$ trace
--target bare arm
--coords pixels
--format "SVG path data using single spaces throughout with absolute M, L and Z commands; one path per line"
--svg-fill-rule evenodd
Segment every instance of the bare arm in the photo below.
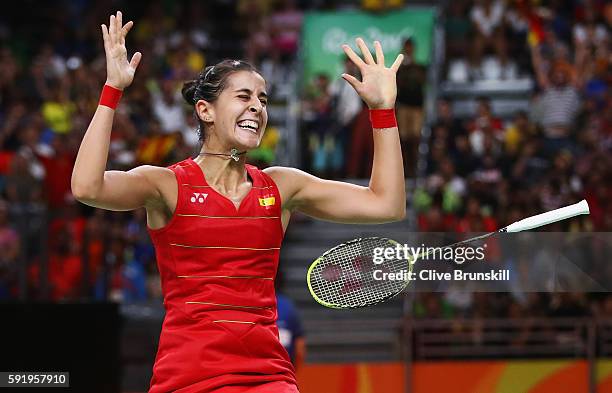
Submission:
M 588 75 L 589 59 L 588 53 L 588 49 L 583 43 L 576 39 L 574 43 L 575 45 L 575 59 L 574 64 L 576 72 L 572 81 L 573 86 L 578 90 L 582 89 L 584 82 L 583 75 Z
M 532 61 L 532 65 L 536 74 L 536 78 L 538 83 L 543 90 L 549 87 L 549 81 L 547 76 L 543 68 L 544 67 L 542 57 L 540 51 L 539 45 L 531 45 L 530 48 Z
M 112 125 L 115 111 L 109 107 L 99 105 L 86 132 L 78 152 L 71 180 L 71 187 L 75 198 L 86 204 L 111 210 L 130 210 L 138 208 L 160 198 L 160 193 L 151 179 L 166 169 L 146 166 L 136 168 L 127 172 L 117 171 L 106 171 Z M 122 14 L 118 13 L 110 17 L 109 28 L 102 24 L 102 31 L 107 62 L 107 84 L 121 90 L 130 85 L 132 81 L 141 56 L 138 52 L 132 57 L 131 62 L 127 63 L 127 51 L 125 47 L 125 37 L 134 23 L 130 21 L 123 27 L 122 22 Z
M 379 223 L 399 220 L 404 218 L 406 201 L 404 172 L 398 131 L 397 127 L 383 129 L 374 129 L 374 154 L 372 171 L 369 186 L 365 187 L 337 181 L 325 180 L 296 169 L 276 167 L 269 168 L 265 171 L 273 178 L 279 187 L 283 201 L 283 210 L 297 210 L 314 217 L 327 220 L 346 223 Z M 396 93 L 396 73 L 402 60 L 401 54 L 390 68 L 384 67 L 384 56 L 379 42 L 375 43 L 377 61 L 375 62 L 362 39 L 356 40 L 364 56 L 364 61 L 345 45 L 344 50 L 361 71 L 362 81 L 343 73 L 343 78 L 354 87 L 371 109 L 394 108 Z

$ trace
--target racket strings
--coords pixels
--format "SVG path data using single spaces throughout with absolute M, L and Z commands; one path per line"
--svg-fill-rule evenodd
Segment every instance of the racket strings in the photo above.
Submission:
M 373 260 L 375 249 L 380 247 L 384 248 L 395 247 L 396 243 L 384 238 L 371 238 L 350 242 L 335 248 L 324 254 L 311 272 L 310 283 L 313 292 L 323 302 L 342 308 L 360 307 L 377 303 L 387 299 L 402 291 L 408 283 L 408 278 L 396 280 L 384 279 L 380 273 L 396 273 L 409 270 L 408 260 L 394 258 L 385 260 L 380 264 L 375 264 Z M 375 270 L 380 270 L 377 281 L 374 276 Z

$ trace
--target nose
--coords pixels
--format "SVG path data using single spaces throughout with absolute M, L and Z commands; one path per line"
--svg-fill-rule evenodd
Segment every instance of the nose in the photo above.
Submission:
M 255 100 L 251 102 L 250 106 L 249 107 L 249 111 L 253 113 L 259 113 L 262 111 L 263 107 L 263 106 L 261 102 L 258 98 L 255 98 Z

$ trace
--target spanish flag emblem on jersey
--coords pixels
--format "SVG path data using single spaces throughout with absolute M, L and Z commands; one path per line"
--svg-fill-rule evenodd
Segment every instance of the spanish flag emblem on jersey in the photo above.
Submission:
M 275 197 L 273 196 L 266 196 L 268 197 L 259 198 L 259 202 L 260 206 L 267 207 L 275 205 Z

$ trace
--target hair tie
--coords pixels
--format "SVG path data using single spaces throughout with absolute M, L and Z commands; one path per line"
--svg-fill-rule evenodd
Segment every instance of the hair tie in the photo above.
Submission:
M 208 79 L 208 77 L 213 71 L 215 66 L 213 66 L 205 73 L 204 78 L 204 80 Z

